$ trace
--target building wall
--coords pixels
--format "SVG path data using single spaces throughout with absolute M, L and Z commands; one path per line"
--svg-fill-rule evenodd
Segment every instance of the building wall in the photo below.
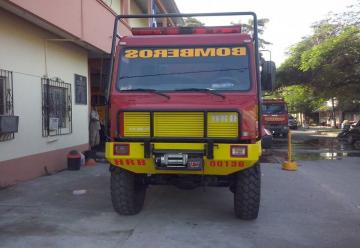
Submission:
M 11 71 L 13 76 L 14 115 L 19 116 L 19 130 L 15 135 L 14 139 L 0 142 L 0 188 L 21 181 L 30 179 L 66 168 L 66 154 L 73 149 L 83 151 L 88 149 L 88 118 L 90 97 L 88 93 L 88 105 L 75 105 L 74 73 L 88 77 L 88 91 L 91 84 L 88 54 L 94 59 L 103 59 L 110 52 L 114 19 L 115 15 L 121 12 L 121 0 L 112 0 L 109 7 L 103 0 L 69 0 L 55 1 L 50 4 L 48 0 L 0 0 L 0 69 Z M 46 75 L 50 78 L 56 77 L 71 85 L 72 101 L 72 133 L 67 135 L 48 137 L 42 137 L 42 85 L 41 78 Z M 143 13 L 134 1 L 130 1 L 130 13 L 135 14 Z M 123 35 L 132 35 L 126 23 L 120 23 L 119 31 Z M 147 26 L 147 20 L 132 20 L 132 26 Z
M 132 27 L 147 27 L 148 25 L 148 20 L 146 19 L 130 19 L 129 21 L 129 25 Z M 137 5 L 134 1 L 131 1 L 130 4 L 130 13 L 133 14 L 144 14 L 140 8 Z
M 115 2 L 119 0 L 113 0 L 113 4 L 111 8 L 104 2 L 100 0 L 66 0 L 56 1 L 42 0 L 8 0 L 11 6 L 25 10 L 27 11 L 18 11 L 20 15 L 30 19 L 35 16 L 36 22 L 40 22 L 42 21 L 48 24 L 55 29 L 63 31 L 67 34 L 103 52 L 110 53 L 114 21 L 117 9 L 120 8 L 120 0 L 118 4 Z M 120 30 L 122 34 L 130 34 L 129 30 L 124 25 L 120 25 Z M 112 10 L 113 7 L 116 11 Z
M 57 39 L 60 38 L 0 8 L 0 69 L 8 70 L 13 72 L 13 80 L 14 114 L 19 116 L 19 131 L 15 135 L 15 139 L 7 141 L 0 142 L 0 176 L 7 165 L 5 161 L 8 161 L 27 156 L 49 152 L 70 147 L 82 147 L 86 148 L 88 143 L 88 105 L 75 105 L 75 101 L 74 74 L 78 74 L 88 77 L 88 62 L 87 51 L 69 42 L 61 41 L 51 41 L 47 39 Z M 71 83 L 72 101 L 72 125 L 73 129 L 71 134 L 52 137 L 42 137 L 42 104 L 41 79 L 46 73 L 47 70 L 49 78 L 58 77 L 67 83 Z M 46 58 L 45 64 L 45 47 L 47 47 Z M 63 162 L 62 166 L 63 168 L 67 165 Z M 48 165 L 51 167 L 51 160 Z

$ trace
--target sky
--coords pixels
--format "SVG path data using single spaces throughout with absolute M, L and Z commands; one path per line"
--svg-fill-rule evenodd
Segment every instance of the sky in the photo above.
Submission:
M 259 18 L 266 18 L 270 19 L 263 36 L 265 40 L 269 41 L 273 44 L 265 48 L 271 50 L 272 60 L 279 66 L 286 58 L 286 52 L 290 46 L 300 41 L 302 37 L 306 36 L 311 34 L 311 25 L 316 22 L 325 18 L 329 12 L 341 12 L 347 9 L 345 7 L 354 4 L 357 0 L 265 0 L 248 0 L 246 1 L 236 0 L 176 0 L 177 5 L 181 13 L 208 12 L 224 12 L 247 11 L 252 11 L 256 13 Z M 236 22 L 240 19 L 236 16 L 232 17 L 209 17 L 197 18 L 207 25 L 227 25 L 232 22 Z

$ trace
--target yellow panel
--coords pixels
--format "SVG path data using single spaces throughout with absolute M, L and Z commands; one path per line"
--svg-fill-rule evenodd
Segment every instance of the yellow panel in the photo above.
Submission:
M 204 150 L 205 148 L 205 144 L 201 143 L 154 143 L 154 149 L 163 150 L 200 150 Z
M 145 137 L 150 136 L 150 113 L 148 112 L 124 112 L 124 137 Z
M 204 117 L 203 119 L 204 114 L 201 112 L 154 112 L 154 137 L 184 137 L 188 138 L 195 137 L 204 137 Z
M 238 128 L 239 126 L 238 113 L 236 112 L 208 112 L 207 119 L 207 133 L 208 137 L 217 138 L 234 138 L 238 137 L 238 132 L 239 132 Z

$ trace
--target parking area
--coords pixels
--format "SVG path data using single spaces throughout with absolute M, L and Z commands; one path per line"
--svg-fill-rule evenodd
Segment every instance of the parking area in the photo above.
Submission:
M 234 217 L 232 193 L 226 188 L 200 188 L 188 191 L 169 186 L 150 187 L 146 199 L 144 210 L 137 216 L 118 216 L 112 209 L 109 192 L 109 175 L 107 165 L 103 164 L 83 168 L 79 171 L 65 171 L 49 176 L 43 177 L 8 188 L 0 191 L 0 233 L 1 247 L 148 247 L 311 247 L 357 247 L 360 243 L 360 195 L 358 191 L 360 184 L 360 159 L 356 157 L 337 160 L 299 161 L 300 167 L 296 172 L 282 171 L 279 163 L 262 163 L 262 190 L 260 215 L 256 221 L 240 221 Z M 86 192 L 77 191 L 75 195 L 73 190 L 86 190 Z

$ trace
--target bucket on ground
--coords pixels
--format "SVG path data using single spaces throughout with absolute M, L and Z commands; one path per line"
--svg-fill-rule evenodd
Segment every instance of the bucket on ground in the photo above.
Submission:
M 79 152 L 75 150 L 72 150 L 68 153 L 67 158 L 67 162 L 68 170 L 80 170 L 81 162 L 81 156 L 80 152 Z

